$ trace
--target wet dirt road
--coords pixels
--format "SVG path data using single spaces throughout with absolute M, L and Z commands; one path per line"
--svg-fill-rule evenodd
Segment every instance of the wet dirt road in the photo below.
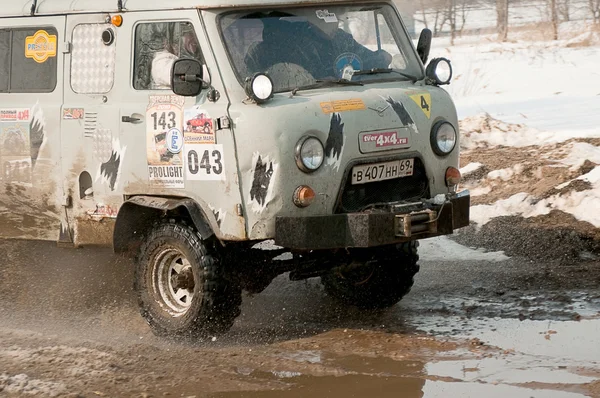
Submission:
M 166 341 L 153 336 L 137 311 L 132 286 L 133 271 L 128 261 L 112 256 L 109 249 L 61 249 L 49 242 L 0 241 L 0 349 L 0 396 L 141 397 L 309 397 L 600 397 L 600 262 L 590 257 L 566 264 L 504 255 L 466 248 L 443 237 L 424 241 L 421 246 L 421 269 L 412 292 L 394 307 L 386 311 L 367 313 L 339 306 L 325 295 L 317 279 L 291 283 L 282 275 L 261 295 L 245 296 L 241 316 L 228 334 L 201 342 Z

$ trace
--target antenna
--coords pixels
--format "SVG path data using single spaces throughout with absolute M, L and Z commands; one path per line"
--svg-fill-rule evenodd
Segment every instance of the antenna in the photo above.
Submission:
M 37 0 L 33 0 L 30 13 L 30 16 L 34 16 L 35 14 L 35 13 L 37 6 Z
M 118 0 L 117 4 L 118 8 L 118 10 L 120 13 L 123 9 L 123 0 Z M 36 1 L 38 0 L 33 0 Z

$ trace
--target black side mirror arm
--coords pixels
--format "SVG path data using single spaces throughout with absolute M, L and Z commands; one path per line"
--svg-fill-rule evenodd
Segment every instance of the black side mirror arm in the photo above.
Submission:
M 430 51 L 431 47 L 432 37 L 432 33 L 430 29 L 426 28 L 421 31 L 417 46 L 417 52 L 423 64 L 425 65 L 429 56 Z

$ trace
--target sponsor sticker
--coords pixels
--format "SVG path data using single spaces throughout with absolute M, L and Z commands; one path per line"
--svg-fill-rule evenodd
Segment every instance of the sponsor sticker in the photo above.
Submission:
M 66 120 L 76 120 L 83 119 L 84 117 L 84 109 L 82 108 L 64 108 L 63 111 L 63 119 Z
M 182 153 L 184 143 L 183 130 L 183 106 L 185 101 L 183 97 L 172 95 L 154 95 L 149 97 L 149 103 L 146 113 L 148 175 L 151 184 L 165 188 L 184 188 L 184 164 Z
M 328 114 L 341 112 L 346 111 L 365 110 L 366 107 L 362 99 L 350 99 L 346 100 L 339 100 L 327 102 L 321 102 L 320 105 L 323 113 Z
M 186 109 L 184 115 L 184 123 L 185 131 L 184 138 L 186 144 L 215 144 L 216 140 L 214 128 L 214 122 L 207 111 L 197 106 Z
M 56 57 L 57 53 L 57 35 L 49 35 L 45 30 L 39 30 L 32 36 L 26 37 L 25 44 L 25 56 L 32 59 L 38 63 L 43 63 L 52 57 Z
M 399 137 L 398 132 L 396 131 L 389 131 L 391 132 L 374 133 L 366 134 L 362 136 L 362 142 L 367 143 L 374 142 L 376 147 L 382 147 L 404 145 L 408 145 L 408 137 Z
M 319 19 L 323 20 L 327 23 L 334 23 L 338 22 L 338 20 L 335 13 L 331 13 L 326 9 L 324 10 L 318 10 L 316 11 L 316 15 Z
M 18 108 L 16 109 L 0 109 L 0 122 L 28 122 L 30 119 L 30 109 L 24 108 Z

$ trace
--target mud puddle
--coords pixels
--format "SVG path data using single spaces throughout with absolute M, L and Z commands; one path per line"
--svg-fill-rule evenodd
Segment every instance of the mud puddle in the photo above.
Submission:
M 265 391 L 239 391 L 214 394 L 213 397 L 294 397 L 315 396 L 334 397 L 440 397 L 566 397 L 599 397 L 600 374 L 600 319 L 591 319 L 578 322 L 546 321 L 522 321 L 511 319 L 467 320 L 456 317 L 428 317 L 420 322 L 422 329 L 428 329 L 429 337 L 412 337 L 410 341 L 421 354 L 413 359 L 403 359 L 411 354 L 411 350 L 397 343 L 397 334 L 354 330 L 334 331 L 311 338 L 279 344 L 280 347 L 297 347 L 296 351 L 278 354 L 279 359 L 292 360 L 285 367 L 270 371 L 247 368 L 236 370 L 254 383 L 277 381 L 279 385 Z M 327 350 L 302 350 L 311 347 L 327 347 Z M 361 355 L 343 355 L 344 349 Z M 463 332 L 457 333 L 457 326 Z

